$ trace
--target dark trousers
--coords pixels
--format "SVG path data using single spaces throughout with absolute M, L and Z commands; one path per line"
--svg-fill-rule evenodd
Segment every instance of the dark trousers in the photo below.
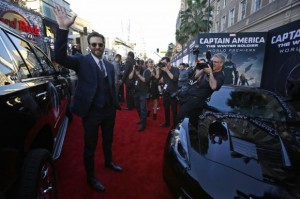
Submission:
M 146 126 L 147 112 L 147 94 L 136 94 L 134 98 L 135 106 L 136 109 L 138 113 L 141 123 L 141 125 Z
M 170 106 L 172 110 L 173 120 L 173 125 L 176 121 L 177 111 L 177 99 L 174 97 L 169 96 L 171 95 L 166 94 L 164 95 L 163 96 L 163 103 L 165 114 L 165 123 L 170 124 L 171 124 L 170 121 Z
M 132 82 L 128 81 L 127 83 L 126 81 L 126 96 L 127 108 L 129 109 L 133 109 L 134 107 L 134 91 L 135 93 L 134 84 Z
M 113 107 L 103 109 L 92 107 L 88 115 L 82 118 L 82 121 L 84 129 L 84 163 L 86 171 L 87 177 L 94 177 L 94 158 L 98 139 L 98 135 L 99 127 L 101 127 L 102 135 L 102 147 L 103 149 L 105 162 L 108 163 L 112 161 L 112 150 L 113 136 L 115 120 L 116 111 Z
M 176 124 L 180 122 L 186 117 L 189 118 L 191 123 L 196 126 L 198 119 L 198 117 L 201 113 L 202 112 L 205 101 L 206 100 L 198 97 L 191 97 L 188 101 L 182 104 L 178 113 L 176 120 Z
M 118 93 L 117 98 L 118 96 L 118 101 L 120 102 L 124 102 L 125 101 L 124 96 L 124 85 L 123 82 L 120 86 L 119 84 L 117 95 Z

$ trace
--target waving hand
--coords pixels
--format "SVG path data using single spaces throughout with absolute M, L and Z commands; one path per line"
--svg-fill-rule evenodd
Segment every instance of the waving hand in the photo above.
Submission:
M 70 17 L 67 16 L 65 8 L 63 8 L 60 6 L 55 6 L 53 10 L 55 14 L 56 19 L 60 29 L 63 29 L 68 30 L 69 28 L 74 22 L 77 16 L 78 15 L 72 15 L 74 16 Z

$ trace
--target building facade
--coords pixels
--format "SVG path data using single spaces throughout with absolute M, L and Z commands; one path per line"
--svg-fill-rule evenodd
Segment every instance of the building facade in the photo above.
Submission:
M 300 19 L 300 0 L 211 0 L 211 4 L 214 8 L 212 22 L 213 20 L 213 25 L 209 31 L 213 33 L 224 32 L 266 32 L 270 30 Z

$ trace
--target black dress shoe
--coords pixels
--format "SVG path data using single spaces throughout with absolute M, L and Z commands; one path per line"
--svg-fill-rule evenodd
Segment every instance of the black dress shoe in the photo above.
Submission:
M 142 120 L 140 120 L 135 123 L 137 124 L 141 124 L 142 122 Z
M 105 167 L 112 169 L 112 170 L 120 172 L 124 170 L 120 167 L 120 166 L 113 162 L 109 162 L 111 163 L 105 163 Z
M 160 125 L 160 127 L 165 128 L 170 126 L 170 124 L 168 123 L 164 123 Z
M 100 182 L 95 178 L 89 178 L 88 177 L 87 182 L 94 190 L 98 191 L 103 192 L 105 191 L 105 187 L 100 183 L 102 182 Z
M 145 125 L 140 125 L 138 129 L 139 132 L 143 131 L 145 129 Z

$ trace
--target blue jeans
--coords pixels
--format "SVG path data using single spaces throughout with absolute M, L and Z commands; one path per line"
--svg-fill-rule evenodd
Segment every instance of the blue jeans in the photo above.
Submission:
M 147 112 L 147 95 L 145 94 L 136 94 L 134 98 L 135 106 L 136 109 L 138 113 L 141 123 L 141 125 L 146 126 Z

